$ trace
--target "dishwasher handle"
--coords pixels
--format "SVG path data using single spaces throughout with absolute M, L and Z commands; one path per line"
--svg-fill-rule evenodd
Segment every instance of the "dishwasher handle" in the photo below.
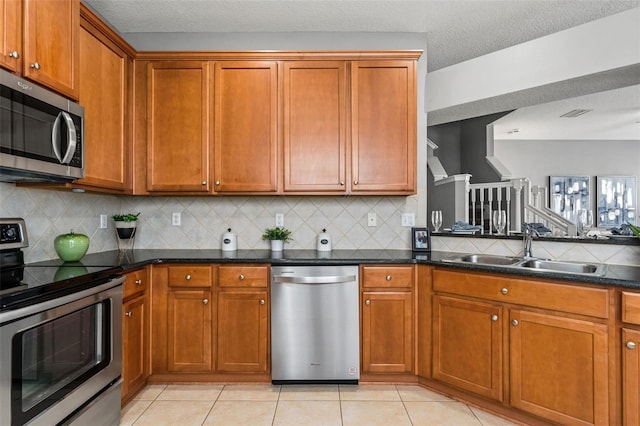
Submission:
M 356 281 L 356 275 L 332 276 L 288 276 L 280 275 L 273 277 L 273 283 L 285 283 L 308 284 L 325 284 L 338 283 L 351 282 Z

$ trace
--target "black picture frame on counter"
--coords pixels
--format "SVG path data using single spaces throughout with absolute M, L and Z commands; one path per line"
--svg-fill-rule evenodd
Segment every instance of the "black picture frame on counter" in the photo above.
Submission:
M 411 228 L 412 244 L 412 251 L 419 252 L 431 252 L 431 231 L 427 228 L 419 228 L 413 227 Z

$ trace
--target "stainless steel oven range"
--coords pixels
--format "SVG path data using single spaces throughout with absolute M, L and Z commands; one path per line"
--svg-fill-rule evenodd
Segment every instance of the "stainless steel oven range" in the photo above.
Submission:
M 107 267 L 85 267 L 81 265 L 19 265 L 13 253 L 26 245 L 26 232 L 23 219 L 1 219 L 0 224 L 0 250 L 2 281 L 0 292 L 0 425 L 40 425 L 73 424 L 109 425 L 118 424 L 120 420 L 122 292 L 123 277 L 116 275 Z

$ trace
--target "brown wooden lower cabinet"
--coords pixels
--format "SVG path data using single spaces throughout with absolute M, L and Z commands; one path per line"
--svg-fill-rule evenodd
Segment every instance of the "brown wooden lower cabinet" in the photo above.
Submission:
M 267 320 L 268 310 L 266 289 L 260 291 L 228 291 L 220 292 L 218 296 L 218 322 L 217 337 L 218 341 L 217 354 L 217 370 L 227 372 L 268 372 L 268 358 L 267 354 L 268 342 L 268 324 Z
M 526 310 L 513 309 L 510 313 L 509 339 L 511 400 L 512 406 L 561 424 L 589 424 L 604 425 L 609 423 L 609 411 L 607 327 L 602 324 L 543 313 L 530 312 Z
M 503 401 L 503 368 L 502 349 L 503 343 L 502 308 L 493 304 L 441 296 L 433 296 L 433 378 L 470 391 L 499 401 Z

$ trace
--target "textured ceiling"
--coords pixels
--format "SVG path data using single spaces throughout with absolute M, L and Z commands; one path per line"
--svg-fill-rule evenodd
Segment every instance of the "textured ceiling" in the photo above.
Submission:
M 511 0 L 507 1 L 487 0 L 429 0 L 415 1 L 393 0 L 380 1 L 362 0 L 166 0 L 83 0 L 126 37 L 126 33 L 157 32 L 411 32 L 427 33 L 427 70 L 432 71 L 632 8 L 640 6 L 640 0 Z

